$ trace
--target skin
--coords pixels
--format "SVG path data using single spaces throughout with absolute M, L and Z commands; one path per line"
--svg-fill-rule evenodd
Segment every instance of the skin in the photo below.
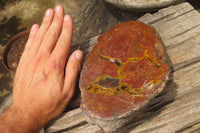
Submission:
M 79 49 L 73 52 L 68 61 L 66 67 L 65 66 L 71 43 L 72 37 L 72 32 L 73 28 L 72 19 L 69 15 L 64 15 L 64 10 L 62 6 L 56 6 L 55 11 L 52 9 L 48 9 L 45 14 L 41 27 L 39 25 L 35 24 L 32 26 L 28 41 L 18 66 L 15 78 L 13 90 L 13 102 L 9 110 L 4 113 L 0 118 L 0 131 L 6 133 L 13 132 L 17 133 L 18 132 L 23 133 L 38 132 L 48 123 L 60 115 L 66 107 L 73 95 L 78 75 L 80 71 L 83 54 Z

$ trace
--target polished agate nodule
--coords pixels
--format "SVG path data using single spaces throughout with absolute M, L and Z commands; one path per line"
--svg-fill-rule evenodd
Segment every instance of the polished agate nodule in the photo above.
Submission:
M 98 39 L 98 43 L 94 47 L 93 49 L 87 56 L 81 72 L 80 82 L 81 96 L 81 108 L 84 113 L 90 117 L 99 119 L 104 120 L 112 120 L 116 118 L 120 118 L 128 116 L 132 112 L 144 106 L 151 98 L 155 97 L 158 93 L 162 91 L 168 79 L 169 68 L 166 64 L 166 53 L 165 48 L 159 36 L 153 27 L 147 25 L 141 22 L 137 21 L 129 21 L 124 23 L 116 25 L 110 30 L 106 33 L 102 34 Z

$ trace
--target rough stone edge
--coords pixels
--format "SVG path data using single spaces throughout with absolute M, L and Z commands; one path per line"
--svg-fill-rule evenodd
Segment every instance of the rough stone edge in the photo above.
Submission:
M 156 95 L 150 95 L 148 101 L 149 99 L 149 101 L 142 103 L 126 114 L 125 116 L 109 120 L 102 120 L 98 118 L 93 118 L 90 116 L 80 108 L 84 115 L 85 115 L 86 121 L 92 125 L 97 125 L 106 132 L 111 132 L 115 131 L 119 128 L 125 125 L 127 123 L 125 122 L 130 122 L 133 118 L 137 118 L 138 114 L 140 114 L 141 111 L 145 109 L 146 105 L 148 105 L 150 100 L 154 99 L 154 97 L 155 97 L 161 93 L 164 89 L 166 85 L 169 80 L 169 79 L 170 67 L 169 70 L 166 74 L 165 78 L 160 82 L 159 83 L 154 85 L 147 89 L 152 90 L 152 88 L 156 87 L 157 89 L 153 91 L 157 91 Z M 161 51 L 163 51 L 165 55 L 166 56 L 166 52 L 166 48 L 164 43 L 161 38 L 158 32 L 156 31 L 158 39 L 159 40 L 155 43 L 155 47 L 161 44 Z M 90 39 L 90 48 L 89 52 L 91 52 L 91 51 L 98 41 L 97 42 L 98 36 L 97 36 Z M 165 59 L 163 60 L 166 64 L 166 58 L 165 56 Z M 143 22 L 144 24 L 148 25 L 147 23 Z M 81 98 L 82 96 L 82 91 L 81 93 Z M 153 27 L 150 25 L 149 25 L 149 26 Z
M 168 2 L 164 1 L 166 2 L 151 2 L 153 3 L 146 2 L 146 3 L 131 1 L 132 2 L 128 2 L 128 0 L 123 0 L 119 1 L 119 0 L 118 1 L 114 0 L 104 0 L 107 2 L 114 5 L 115 6 L 119 7 L 120 8 L 132 11 L 138 11 L 140 12 L 145 11 L 149 11 L 156 10 L 163 7 L 169 6 L 171 5 L 180 3 L 185 1 L 187 0 L 169 0 Z
M 133 118 L 134 118 L 138 119 L 139 113 L 140 115 L 142 111 L 145 110 L 148 105 L 150 100 L 154 99 L 154 97 L 155 97 L 161 93 L 164 89 L 166 85 L 169 80 L 169 75 L 170 71 L 169 71 L 164 80 L 161 84 L 156 90 L 158 91 L 157 95 L 153 96 L 153 95 L 150 96 L 149 101 L 148 101 L 144 103 L 142 103 L 140 107 L 139 107 L 135 110 L 131 110 L 133 111 L 129 112 L 127 116 L 119 118 L 120 119 L 116 119 L 107 121 L 94 118 L 92 118 L 83 112 L 83 113 L 85 116 L 87 122 L 93 125 L 97 125 L 106 132 L 110 132 L 117 131 L 115 130 L 125 125 L 126 123 L 134 120 Z

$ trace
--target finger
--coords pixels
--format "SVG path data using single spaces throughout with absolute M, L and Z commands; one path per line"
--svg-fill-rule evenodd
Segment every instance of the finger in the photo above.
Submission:
M 25 54 L 25 56 L 28 52 L 29 53 L 31 45 L 39 29 L 39 25 L 38 24 L 34 24 L 31 28 L 29 35 L 28 41 L 27 42 L 25 46 L 25 48 L 23 54 Z
M 73 95 L 77 79 L 81 68 L 81 64 L 83 56 L 83 52 L 79 50 L 75 50 L 77 51 L 73 52 L 68 61 L 66 68 L 65 76 L 65 80 L 64 84 L 63 93 L 69 98 L 71 98 Z
M 45 52 L 45 53 L 50 54 L 54 47 L 55 47 L 56 43 L 57 42 L 60 35 L 61 30 L 63 22 L 64 10 L 62 6 L 57 6 L 55 10 L 55 15 L 53 21 L 46 34 L 43 41 L 40 50 L 39 48 L 39 53 L 42 52 L 42 53 Z
M 37 34 L 34 39 L 34 44 L 31 45 L 30 55 L 32 56 L 36 56 L 35 55 L 38 51 L 42 42 L 43 38 L 44 38 L 45 34 L 49 28 L 53 20 L 54 13 L 53 9 L 48 9 L 46 12 L 44 17 L 43 20 L 42 24 Z
M 68 15 L 67 14 L 64 18 L 62 30 L 62 32 L 59 38 L 54 50 L 53 51 L 51 56 L 56 60 L 60 62 L 61 62 L 61 69 L 64 69 L 65 63 L 70 49 L 72 38 L 73 27 L 72 18 Z
M 28 40 L 25 46 L 25 48 L 23 52 L 22 56 L 20 60 L 20 62 L 18 66 L 19 68 L 20 66 L 20 64 L 26 61 L 27 57 L 28 56 L 30 52 L 30 48 L 33 41 L 39 29 L 39 25 L 35 24 L 34 24 L 31 29 L 30 31 Z

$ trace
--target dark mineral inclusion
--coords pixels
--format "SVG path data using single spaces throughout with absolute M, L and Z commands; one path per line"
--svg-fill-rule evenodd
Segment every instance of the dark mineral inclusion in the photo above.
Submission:
M 104 120 L 111 120 L 128 116 L 132 112 L 144 106 L 151 98 L 155 97 L 158 93 L 162 91 L 168 79 L 169 68 L 166 64 L 166 57 L 165 48 L 159 36 L 153 27 L 147 25 L 141 22 L 137 21 L 129 21 L 115 26 L 110 30 L 102 35 L 98 37 L 98 42 L 93 49 L 87 56 L 83 67 L 81 73 L 80 81 L 81 97 L 81 108 L 84 113 L 90 117 L 99 119 Z

